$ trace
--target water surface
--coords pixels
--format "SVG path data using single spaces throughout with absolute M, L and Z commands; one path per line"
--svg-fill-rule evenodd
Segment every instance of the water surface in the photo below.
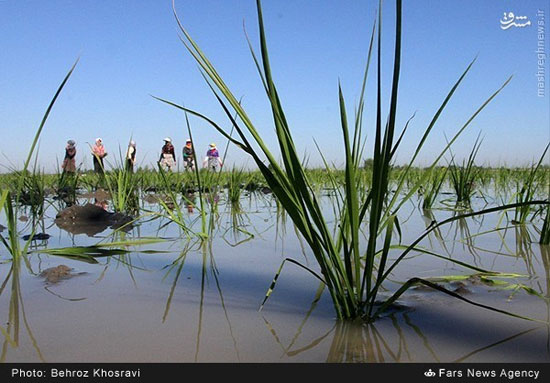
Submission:
M 144 219 L 128 233 L 112 235 L 112 228 L 94 235 L 72 234 L 55 226 L 56 202 L 48 208 L 42 227 L 51 237 L 47 240 L 34 242 L 33 249 L 91 245 L 99 242 L 149 237 L 164 238 L 165 242 L 129 247 L 129 254 L 97 258 L 97 265 L 68 258 L 35 253 L 14 262 L 2 247 L 0 270 L 0 338 L 2 342 L 1 362 L 438 362 L 550 362 L 550 328 L 542 323 L 514 318 L 474 306 L 439 292 L 421 288 L 409 290 L 400 301 L 400 306 L 373 324 L 337 321 L 328 293 L 311 274 L 293 264 L 286 264 L 271 297 L 260 312 L 259 307 L 278 268 L 285 258 L 292 258 L 316 270 L 315 260 L 271 196 L 253 193 L 242 197 L 240 215 L 224 203 L 222 194 L 212 238 L 201 245 L 196 239 L 189 240 L 178 226 L 165 219 Z M 439 254 L 486 269 L 523 275 L 519 277 L 498 279 L 502 284 L 487 285 L 472 279 L 460 284 L 445 284 L 450 288 L 458 288 L 464 298 L 546 322 L 550 317 L 549 281 L 550 267 L 550 250 L 537 244 L 537 223 L 515 227 L 496 214 L 487 217 L 457 221 L 430 235 L 420 245 Z M 409 278 L 473 274 L 455 263 L 415 252 L 396 268 L 384 294 L 388 294 Z M 444 209 L 424 212 L 412 203 L 401 212 L 402 244 L 410 244 L 434 218 L 439 221 L 457 213 Z M 75 276 L 52 283 L 39 276 L 42 271 L 59 265 L 68 265 Z M 197 210 L 187 212 L 189 222 L 199 219 Z M 331 199 L 323 196 L 327 214 L 332 210 Z M 487 206 L 484 200 L 475 200 L 473 209 Z M 144 203 L 144 209 L 157 209 L 159 205 Z M 19 226 L 24 233 L 26 223 L 20 222 Z

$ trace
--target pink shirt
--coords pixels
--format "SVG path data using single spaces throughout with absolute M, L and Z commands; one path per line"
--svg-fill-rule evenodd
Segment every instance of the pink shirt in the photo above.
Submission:
M 101 158 L 103 157 L 105 153 L 105 149 L 103 145 L 101 144 L 95 144 L 92 149 L 92 152 L 96 155 Z

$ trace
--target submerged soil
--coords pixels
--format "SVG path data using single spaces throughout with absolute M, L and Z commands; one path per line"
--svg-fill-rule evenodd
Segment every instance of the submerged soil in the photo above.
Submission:
M 85 234 L 89 236 L 93 236 L 109 228 L 116 229 L 128 224 L 134 219 L 130 216 L 119 213 L 108 212 L 101 206 L 88 203 L 82 206 L 74 205 L 69 207 L 59 212 L 54 221 L 57 226 L 62 229 L 73 234 Z M 128 231 L 132 228 L 128 225 Z
M 56 284 L 62 280 L 73 278 L 73 277 L 85 274 L 86 273 L 74 273 L 73 271 L 74 269 L 68 266 L 62 264 L 60 265 L 43 270 L 39 275 L 39 277 L 43 278 L 47 284 Z

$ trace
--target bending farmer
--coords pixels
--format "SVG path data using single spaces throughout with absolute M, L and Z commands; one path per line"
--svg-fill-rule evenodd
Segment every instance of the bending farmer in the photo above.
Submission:
M 220 168 L 223 166 L 222 161 L 220 157 L 215 143 L 211 143 L 209 146 L 209 150 L 207 151 L 206 156 L 203 163 L 203 166 L 207 167 L 208 169 L 213 171 L 216 172 L 219 164 Z
M 174 147 L 171 142 L 171 139 L 168 137 L 164 139 L 164 144 L 161 150 L 161 154 L 160 156 L 159 163 L 165 170 L 170 171 L 174 167 L 176 163 L 176 159 Z

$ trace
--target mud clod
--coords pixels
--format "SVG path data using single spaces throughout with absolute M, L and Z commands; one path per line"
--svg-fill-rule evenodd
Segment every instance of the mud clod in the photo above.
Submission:
M 82 206 L 74 205 L 63 210 L 58 213 L 55 220 L 56 225 L 62 229 L 74 234 L 86 234 L 92 236 L 109 228 L 115 229 L 120 228 L 133 220 L 133 217 L 120 213 L 107 212 L 102 207 L 89 203 Z M 124 229 L 130 230 L 133 225 L 126 225 Z
M 55 284 L 62 280 L 68 279 L 79 275 L 86 274 L 84 273 L 72 273 L 73 269 L 65 265 L 62 264 L 55 267 L 48 268 L 42 271 L 39 276 L 45 279 L 45 282 L 49 284 Z

